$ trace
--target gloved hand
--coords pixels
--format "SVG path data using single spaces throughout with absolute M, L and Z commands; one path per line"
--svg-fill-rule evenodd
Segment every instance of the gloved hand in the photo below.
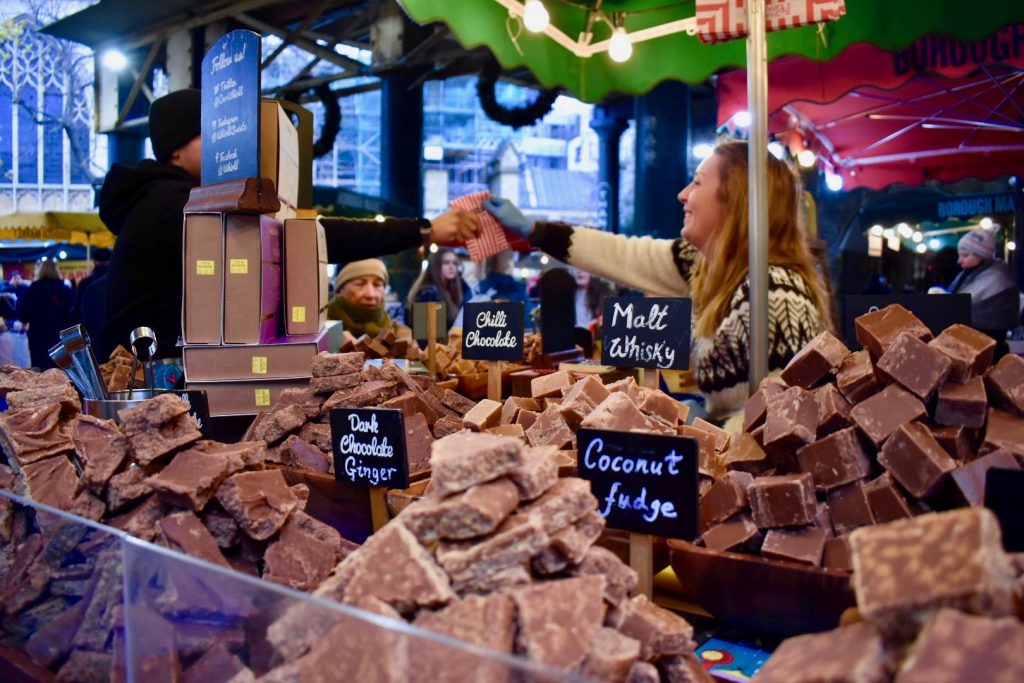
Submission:
M 533 221 L 525 216 L 511 201 L 497 196 L 482 202 L 482 207 L 495 217 L 506 229 L 527 240 L 533 228 Z

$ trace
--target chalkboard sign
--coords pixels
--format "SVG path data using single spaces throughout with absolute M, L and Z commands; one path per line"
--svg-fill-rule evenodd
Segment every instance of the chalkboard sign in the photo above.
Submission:
M 413 338 L 420 341 L 427 340 L 428 334 L 428 307 L 433 304 L 429 302 L 422 303 L 414 303 L 412 312 L 413 334 Z M 433 302 L 437 307 L 435 315 L 437 334 L 436 341 L 443 342 L 447 342 L 448 338 L 448 334 L 446 312 L 446 305 L 442 302 Z
M 954 324 L 972 325 L 971 308 L 971 296 L 967 294 L 903 294 L 899 295 L 848 295 L 845 300 L 844 333 L 846 344 L 851 350 L 859 350 L 861 346 L 856 337 L 855 319 L 863 314 L 880 309 L 892 304 L 899 304 L 912 313 L 937 336 L 947 327 Z
M 196 420 L 197 425 L 204 437 L 209 437 L 210 422 L 210 418 L 207 394 L 202 390 L 189 390 L 177 392 L 180 399 L 189 405 L 189 410 L 188 414 Z
M 683 370 L 689 367 L 691 316 L 691 300 L 683 298 L 608 297 L 603 300 L 603 332 L 602 363 L 609 366 Z
M 405 430 L 402 410 L 397 409 L 335 408 L 330 413 L 331 436 L 336 479 L 343 483 L 364 486 L 388 488 L 408 488 L 409 472 L 405 441 Z
M 1021 502 L 1021 493 L 1024 489 L 1024 470 L 1017 469 L 991 468 L 986 472 L 985 494 L 984 505 L 993 511 L 999 520 L 1001 526 L 1004 549 L 1008 552 L 1024 552 L 1024 506 Z
M 539 282 L 541 305 L 540 322 L 545 355 L 573 349 L 575 345 L 575 299 L 576 285 L 575 280 L 565 269 L 550 269 L 541 275 Z
M 261 40 L 259 34 L 245 30 L 235 30 L 225 35 L 215 43 L 204 57 L 202 67 L 201 112 L 202 160 L 201 181 L 205 185 L 259 175 L 259 135 Z
M 469 360 L 498 361 L 516 361 L 521 359 L 523 354 L 524 326 L 525 308 L 523 302 L 491 302 L 487 303 L 466 303 L 464 307 L 464 324 L 462 346 L 462 357 Z
M 693 438 L 650 434 L 581 429 L 577 433 L 579 476 L 591 482 L 592 493 L 598 500 L 598 512 L 605 517 L 609 528 L 693 541 L 698 531 L 698 444 Z

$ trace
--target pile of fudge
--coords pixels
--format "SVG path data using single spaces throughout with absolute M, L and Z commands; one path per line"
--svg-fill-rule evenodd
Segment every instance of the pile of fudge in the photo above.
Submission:
M 838 683 L 936 683 L 974 681 L 1007 682 L 1024 680 L 1024 575 L 1024 557 L 1003 552 L 999 524 L 994 515 L 986 508 L 964 508 L 858 529 L 850 536 L 859 619 L 828 632 L 797 637 L 784 641 L 754 679 L 758 683 L 815 683 L 826 681 Z
M 409 328 L 401 327 L 398 334 L 393 328 L 385 328 L 373 336 L 366 334 L 356 337 L 347 331 L 343 331 L 343 342 L 339 350 L 343 352 L 356 352 L 363 353 L 367 358 L 380 359 L 385 358 L 417 360 L 421 358 L 419 345 L 412 338 Z
M 587 481 L 576 478 L 559 478 L 551 446 L 528 447 L 518 438 L 465 431 L 434 442 L 431 460 L 433 476 L 426 496 L 408 507 L 342 561 L 313 594 L 419 626 L 505 654 L 515 654 L 560 671 L 577 673 L 602 681 L 711 681 L 694 657 L 693 629 L 685 620 L 639 596 L 629 597 L 637 582 L 636 573 L 611 552 L 593 544 L 605 526 Z M 362 651 L 352 651 L 351 626 L 337 616 L 312 619 L 305 608 L 296 605 L 268 629 L 267 639 L 281 661 L 266 677 L 276 680 L 305 680 L 327 665 L 344 681 L 374 666 L 375 680 L 412 681 L 424 667 L 442 680 L 469 680 L 479 675 L 476 662 L 467 662 L 460 672 L 458 659 L 442 661 L 421 649 L 409 659 L 397 654 L 390 640 L 368 638 Z
M 103 363 L 99 367 L 101 377 L 109 392 L 128 390 L 130 385 L 136 387 L 142 387 L 145 383 L 143 365 L 126 349 L 119 344 L 111 354 L 107 362 Z M 135 374 L 134 383 L 132 383 L 132 377 L 133 369 Z
M 934 338 L 928 328 L 904 307 L 893 305 L 856 318 L 857 337 L 864 349 L 853 353 L 831 333 L 823 332 L 796 355 L 782 373 L 781 382 L 767 379 L 745 405 L 743 435 L 702 445 L 701 543 L 710 549 L 760 553 L 767 557 L 842 570 L 851 570 L 850 533 L 862 527 L 908 518 L 929 511 L 983 505 L 986 472 L 992 468 L 1019 468 L 1024 460 L 1024 359 L 1011 353 L 992 365 L 995 341 L 965 325 L 952 325 Z

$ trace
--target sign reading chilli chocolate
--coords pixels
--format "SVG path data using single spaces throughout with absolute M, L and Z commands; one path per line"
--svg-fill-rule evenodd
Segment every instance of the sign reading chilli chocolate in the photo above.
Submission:
M 341 482 L 361 486 L 388 488 L 408 488 L 408 461 L 406 451 L 403 411 L 395 409 L 335 408 L 331 411 L 330 418 L 332 445 L 336 479 Z
M 618 367 L 635 367 L 655 369 L 687 369 L 689 365 L 691 319 L 691 300 L 684 298 L 609 297 L 603 300 L 603 335 L 602 364 Z
M 523 354 L 524 322 L 524 306 L 522 302 L 490 302 L 486 303 L 466 303 L 464 309 L 464 325 L 462 345 L 462 357 L 469 360 L 498 361 L 511 361 L 520 360 Z
M 693 438 L 637 433 L 582 429 L 577 432 L 579 477 L 591 482 L 592 493 L 598 500 L 598 512 L 606 518 L 608 527 L 633 532 L 693 541 L 698 531 L 698 445 Z
M 235 30 L 225 35 L 212 46 L 203 59 L 202 69 L 201 114 L 202 158 L 201 181 L 205 185 L 259 175 L 259 134 L 261 41 L 258 34 L 245 30 Z

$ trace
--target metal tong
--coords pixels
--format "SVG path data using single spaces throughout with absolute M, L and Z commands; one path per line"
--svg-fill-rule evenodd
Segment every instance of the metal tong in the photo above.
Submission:
M 138 362 L 143 362 L 145 387 L 151 391 L 154 387 L 154 376 L 153 359 L 156 354 L 158 346 L 155 332 L 150 328 L 142 326 L 133 330 L 130 335 L 130 347 L 134 356 L 132 364 L 129 388 L 129 399 L 131 398 L 134 386 Z
M 61 342 L 49 351 L 51 359 L 66 372 L 86 399 L 101 400 L 108 399 L 107 388 L 101 377 L 98 364 L 93 352 L 87 330 L 81 325 L 75 325 L 60 332 Z M 66 354 L 70 359 L 70 366 L 64 358 Z

